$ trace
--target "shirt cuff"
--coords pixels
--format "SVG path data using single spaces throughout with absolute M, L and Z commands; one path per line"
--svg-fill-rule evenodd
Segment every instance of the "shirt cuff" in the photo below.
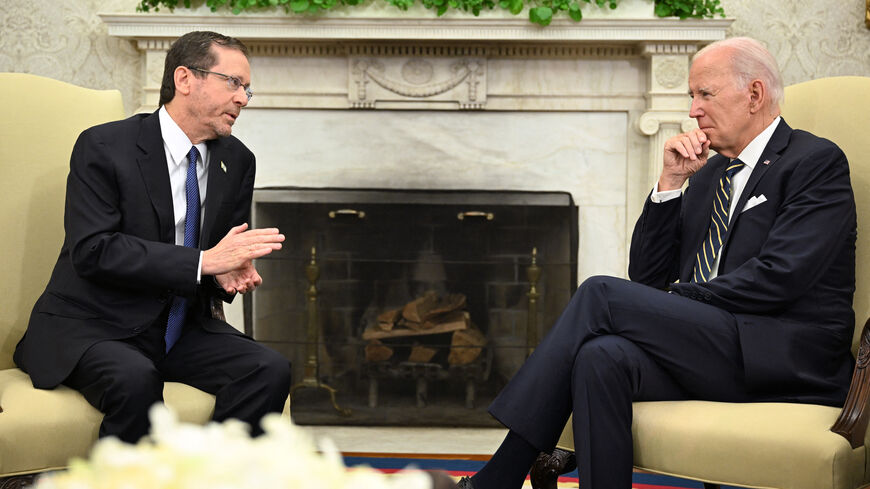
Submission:
M 197 273 L 196 284 L 199 285 L 201 284 L 202 264 L 203 255 L 203 251 L 201 251 L 199 257 L 199 261 L 197 269 Z
M 658 184 L 656 183 L 652 192 L 650 196 L 650 200 L 654 203 L 662 203 L 680 197 L 682 194 L 682 189 L 678 189 L 663 191 L 658 191 Z

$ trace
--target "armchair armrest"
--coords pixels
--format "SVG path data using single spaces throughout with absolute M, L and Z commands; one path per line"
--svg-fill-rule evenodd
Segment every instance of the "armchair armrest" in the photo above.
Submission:
M 870 319 L 868 319 L 862 330 L 855 368 L 845 403 L 838 418 L 830 430 L 844 437 L 854 449 L 864 445 L 864 438 L 870 416 L 870 410 L 868 410 L 868 400 L 870 400 L 870 370 L 868 366 L 870 362 Z

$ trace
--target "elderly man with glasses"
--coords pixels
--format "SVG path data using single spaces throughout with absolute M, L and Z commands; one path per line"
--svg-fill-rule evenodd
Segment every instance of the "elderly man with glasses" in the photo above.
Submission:
M 244 294 L 262 283 L 252 261 L 281 248 L 284 237 L 277 229 L 248 229 L 255 171 L 254 156 L 231 132 L 235 121 L 252 96 L 247 48 L 238 40 L 211 32 L 190 32 L 174 42 L 167 54 L 158 111 L 90 128 L 81 134 L 72 152 L 66 195 L 65 238 L 49 283 L 33 309 L 28 328 L 15 353 L 15 364 L 30 374 L 36 388 L 52 389 L 61 383 L 77 390 L 104 415 L 99 436 L 113 435 L 132 443 L 149 431 L 148 408 L 162 399 L 164 381 L 184 382 L 216 396 L 214 420 L 237 418 L 250 424 L 257 435 L 261 416 L 282 410 L 290 385 L 290 364 L 285 358 L 210 315 L 212 299 L 232 300 L 236 293 Z

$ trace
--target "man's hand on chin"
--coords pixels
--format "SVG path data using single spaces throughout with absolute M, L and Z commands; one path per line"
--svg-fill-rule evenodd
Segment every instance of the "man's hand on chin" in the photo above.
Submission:
M 674 190 L 681 188 L 685 181 L 707 163 L 711 143 L 706 134 L 699 128 L 694 130 L 674 136 L 665 143 L 662 173 L 658 182 L 658 191 Z

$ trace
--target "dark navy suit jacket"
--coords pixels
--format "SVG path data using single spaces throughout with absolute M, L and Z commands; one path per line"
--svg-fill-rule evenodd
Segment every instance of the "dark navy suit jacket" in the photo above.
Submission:
M 690 283 L 696 253 L 708 230 L 715 189 L 729 160 L 717 154 L 691 178 L 681 198 L 659 204 L 647 201 L 633 233 L 629 272 L 631 279 L 712 305 L 733 313 L 737 321 L 747 386 L 763 398 L 841 405 L 847 392 L 853 361 L 849 353 L 854 325 L 854 314 L 851 306 L 855 280 L 856 212 L 846 157 L 834 143 L 790 127 L 782 120 L 763 152 L 739 198 L 726 235 L 717 277 L 706 283 Z M 767 201 L 742 212 L 750 198 L 763 196 Z
M 36 388 L 53 388 L 65 379 L 88 347 L 101 340 L 132 337 L 151 325 L 162 315 L 173 295 L 185 296 L 193 300 L 188 319 L 213 332 L 239 334 L 225 322 L 210 319 L 209 306 L 211 296 L 230 299 L 211 277 L 205 276 L 195 284 L 200 250 L 175 245 L 175 231 L 169 175 L 157 112 L 92 127 L 80 135 L 73 149 L 67 185 L 64 222 L 65 238 L 48 285 L 34 307 L 27 330 L 16 348 L 14 360 L 21 369 L 29 373 Z M 239 141 L 232 136 L 208 141 L 209 158 L 208 181 L 200 243 L 201 250 L 211 248 L 225 236 L 231 227 L 249 221 L 255 169 L 254 155 Z

